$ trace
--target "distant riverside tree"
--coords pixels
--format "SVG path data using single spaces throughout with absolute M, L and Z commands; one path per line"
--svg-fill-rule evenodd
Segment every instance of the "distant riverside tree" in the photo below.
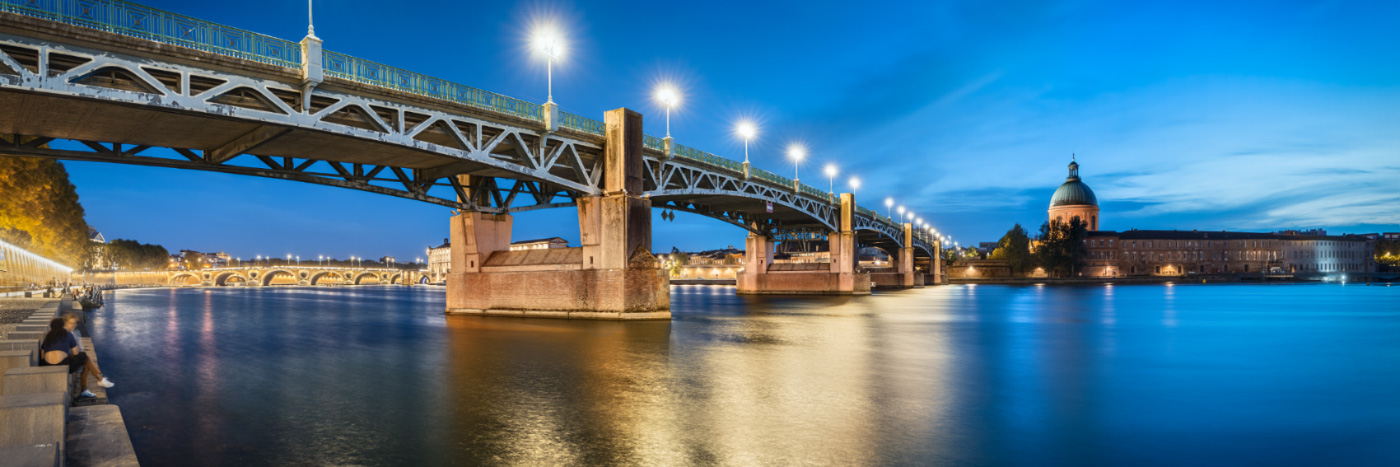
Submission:
M 1057 277 L 1072 277 L 1081 269 L 1087 253 L 1086 239 L 1087 235 L 1087 225 L 1077 217 L 1068 222 L 1048 222 L 1043 224 L 1040 230 L 1036 255 L 1037 260 L 1047 273 Z
M 120 268 L 128 270 L 165 270 L 169 261 L 169 252 L 161 245 L 144 244 L 134 240 L 122 239 L 114 239 L 107 244 L 107 251 L 111 261 Z
M 193 254 L 191 255 L 187 255 L 182 258 L 181 263 L 185 270 L 199 270 L 205 268 L 204 257 L 201 255 Z
M 945 267 L 954 265 L 958 259 L 958 254 L 955 247 L 951 249 L 943 249 L 942 252 L 944 265 Z
M 1035 260 L 1030 251 L 1030 240 L 1028 232 L 1018 223 L 1013 226 L 1000 240 L 996 249 L 991 252 L 990 259 L 1006 261 L 1011 272 L 1017 275 L 1022 275 L 1033 266 Z
M 1377 263 L 1391 267 L 1400 266 L 1400 240 L 1385 240 L 1384 239 L 1376 241 L 1375 252 L 1375 259 Z
M 682 267 L 688 264 L 690 258 L 689 254 L 679 251 L 677 247 L 674 246 L 670 254 L 670 268 L 669 273 L 671 277 L 674 277 L 680 275 Z
M 33 158 L 0 157 L 0 202 L 0 239 L 71 267 L 83 267 L 89 253 L 88 227 L 84 219 L 85 213 L 75 189 L 63 165 L 57 161 Z M 6 137 L 0 136 L 0 140 L 11 141 Z

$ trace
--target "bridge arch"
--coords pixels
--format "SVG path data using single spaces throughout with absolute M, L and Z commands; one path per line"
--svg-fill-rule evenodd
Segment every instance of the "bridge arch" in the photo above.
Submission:
M 396 285 L 402 283 L 403 279 L 403 273 L 396 273 L 391 276 L 389 280 L 389 284 L 394 284 Z
M 309 285 L 341 284 L 345 283 L 346 279 L 344 275 L 340 273 L 332 271 L 321 271 L 310 276 L 309 281 Z
M 380 276 L 373 272 L 363 272 L 354 276 L 353 283 L 355 285 L 364 285 L 377 284 L 381 283 Z
M 184 272 L 173 275 L 169 280 L 169 285 L 174 286 L 198 286 L 203 284 L 203 282 L 197 273 L 192 273 Z
M 261 277 L 262 286 L 281 285 L 296 285 L 298 275 L 286 270 L 276 269 L 264 272 Z
M 214 278 L 214 284 L 221 287 L 243 285 L 247 283 L 249 279 L 236 272 L 228 271 L 217 274 Z

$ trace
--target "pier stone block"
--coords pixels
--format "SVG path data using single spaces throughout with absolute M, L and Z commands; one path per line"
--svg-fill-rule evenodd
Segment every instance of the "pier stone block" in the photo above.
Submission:
M 44 337 L 45 332 L 10 332 L 7 336 L 8 340 L 23 340 L 37 342 Z
M 64 392 L 51 392 L 47 393 L 0 396 L 0 446 L 9 446 L 57 444 L 61 453 L 65 447 L 66 423 L 68 415 L 68 394 Z
M 62 392 L 67 393 L 69 389 L 69 374 L 67 365 L 15 368 L 11 368 L 4 372 L 2 391 L 0 395 L 15 395 L 54 392 Z
M 56 442 L 49 444 L 33 444 L 14 446 L 6 446 L 0 447 L 0 459 L 4 460 L 4 465 L 8 467 L 61 467 L 59 446 Z
M 0 376 L 12 369 L 17 368 L 29 368 L 36 362 L 37 348 L 22 350 L 10 350 L 0 351 Z M 5 378 L 0 377 L 0 394 L 4 394 L 5 386 Z
M 73 465 L 115 467 L 139 467 L 132 443 L 119 408 L 115 405 L 107 404 L 72 408 L 69 414 L 67 444 L 67 460 Z

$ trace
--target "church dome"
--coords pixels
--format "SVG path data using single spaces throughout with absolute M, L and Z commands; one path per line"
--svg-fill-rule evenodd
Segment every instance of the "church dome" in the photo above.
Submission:
M 1078 165 L 1075 161 L 1069 165 L 1069 175 L 1066 180 L 1055 192 L 1049 207 L 1077 205 L 1088 205 L 1097 206 L 1097 200 L 1093 192 L 1088 185 L 1082 182 L 1078 176 Z

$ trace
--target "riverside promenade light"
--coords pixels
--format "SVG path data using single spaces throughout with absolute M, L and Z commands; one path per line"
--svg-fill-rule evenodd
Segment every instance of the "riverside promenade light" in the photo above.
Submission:
M 670 114 L 673 108 L 680 104 L 681 98 L 680 94 L 674 86 L 668 83 L 662 83 L 655 92 L 654 98 L 665 107 L 666 123 L 666 137 L 671 138 L 670 125 Z
M 744 141 L 744 163 L 749 163 L 749 147 L 750 141 L 756 136 L 757 128 L 753 122 L 746 120 L 741 120 L 736 127 L 736 132 Z
M 903 207 L 902 205 L 897 207 L 896 212 L 901 215 L 900 225 L 901 224 L 903 224 L 906 210 L 904 206 Z
M 861 184 L 861 180 L 857 177 L 852 176 L 849 181 L 849 185 L 851 188 L 853 193 L 859 190 Z
M 800 179 L 798 171 L 801 161 L 807 156 L 807 151 L 805 147 L 798 143 L 794 143 L 789 146 L 787 153 L 788 157 L 794 162 L 794 185 L 798 184 Z
M 887 208 L 887 218 L 892 218 L 891 213 L 892 206 L 894 205 L 894 200 L 891 198 L 886 197 L 888 198 L 885 201 L 885 205 Z

